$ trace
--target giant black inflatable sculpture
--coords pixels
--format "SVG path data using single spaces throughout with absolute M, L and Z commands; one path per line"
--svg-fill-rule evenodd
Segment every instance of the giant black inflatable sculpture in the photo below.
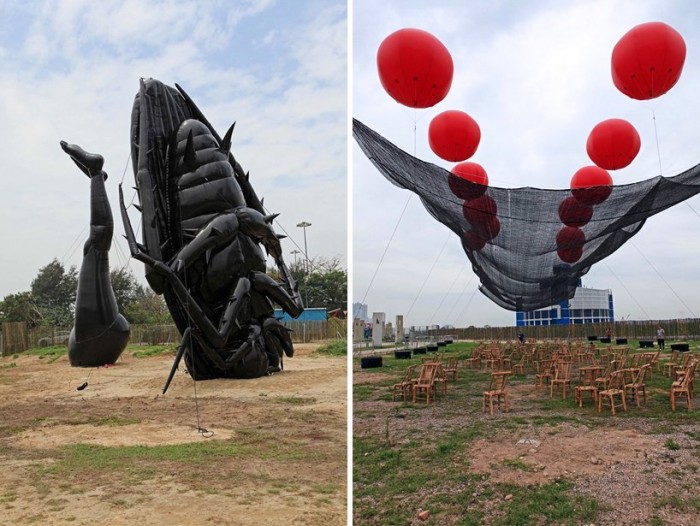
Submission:
M 275 215 L 265 215 L 262 204 L 249 182 L 249 178 L 230 152 L 233 125 L 222 140 L 187 94 L 178 85 L 176 90 L 154 79 L 142 80 L 133 108 L 131 133 L 133 164 L 142 217 L 142 242 L 137 241 L 127 213 L 120 187 L 122 217 L 131 254 L 146 265 L 146 277 L 154 292 L 163 294 L 172 316 L 182 335 L 182 341 L 164 390 L 166 390 L 183 355 L 188 371 L 195 380 L 221 377 L 257 377 L 281 370 L 283 355 L 293 356 L 293 346 L 288 331 L 273 315 L 273 301 L 295 318 L 304 310 L 297 287 L 283 259 L 279 239 L 271 225 Z M 260 245 L 272 256 L 280 272 L 282 284 L 266 274 L 266 260 Z
M 95 367 L 115 363 L 126 346 L 129 338 L 130 328 L 126 319 L 119 313 L 114 293 L 110 281 L 108 256 L 113 234 L 113 220 L 110 206 L 105 188 L 106 173 L 102 171 L 103 161 L 102 156 L 85 152 L 78 146 L 61 141 L 61 147 L 90 179 L 90 235 L 84 246 L 83 259 L 78 278 L 78 285 L 75 310 L 75 323 L 69 338 L 69 359 L 72 366 Z
M 418 159 L 403 151 L 358 120 L 354 120 L 353 129 L 354 136 L 364 153 L 383 175 L 394 184 L 417 194 L 430 214 L 460 237 L 464 250 L 481 282 L 480 291 L 501 307 L 511 310 L 529 311 L 547 307 L 573 297 L 580 278 L 588 272 L 593 264 L 609 256 L 641 229 L 647 218 L 700 193 L 700 164 L 672 177 L 659 176 L 632 184 L 616 186 L 601 186 L 579 191 L 592 194 L 603 191 L 606 197 L 603 202 L 596 198 L 594 206 L 578 206 L 570 190 L 547 190 L 532 188 L 508 189 L 482 186 L 456 177 L 445 169 Z

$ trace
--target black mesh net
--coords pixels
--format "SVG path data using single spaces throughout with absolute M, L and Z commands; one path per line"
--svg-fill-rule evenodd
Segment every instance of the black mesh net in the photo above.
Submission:
M 394 184 L 417 194 L 430 214 L 460 237 L 466 253 L 481 283 L 480 291 L 501 307 L 510 310 L 528 311 L 546 307 L 573 297 L 580 278 L 587 273 L 591 266 L 611 254 L 639 231 L 648 217 L 700 193 L 700 164 L 674 177 L 657 177 L 632 184 L 579 190 L 574 197 L 571 190 L 549 190 L 526 187 L 510 189 L 480 186 L 458 178 L 443 168 L 420 160 L 403 151 L 354 118 L 353 134 L 361 149 L 382 174 Z

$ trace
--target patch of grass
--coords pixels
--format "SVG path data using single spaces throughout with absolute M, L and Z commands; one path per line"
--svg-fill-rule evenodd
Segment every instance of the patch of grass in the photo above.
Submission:
M 353 386 L 353 400 L 366 400 L 372 396 L 379 388 L 373 385 L 361 384 Z
M 1 365 L 0 368 L 13 368 L 17 367 L 17 363 L 15 362 L 9 362 L 11 363 Z
M 670 438 L 665 441 L 664 446 L 666 448 L 673 451 L 681 450 L 681 446 L 674 440 Z
M 48 363 L 52 363 L 61 357 L 68 353 L 68 347 L 65 345 L 61 346 L 51 346 L 40 348 L 36 348 L 27 350 L 24 354 L 27 355 L 37 356 L 40 359 L 49 358 Z
M 316 403 L 317 399 L 313 397 L 309 397 L 289 396 L 285 397 L 280 396 L 272 398 L 275 401 L 281 403 L 289 404 L 294 405 L 308 405 Z
M 167 354 L 172 354 L 174 355 L 177 351 L 177 346 L 171 345 L 154 345 L 145 347 L 141 346 L 132 348 L 131 346 L 127 346 L 127 350 L 133 351 L 132 355 L 136 358 L 145 358 Z
M 512 485 L 499 485 L 500 493 L 512 495 L 512 499 L 498 505 L 502 515 L 493 525 L 516 526 L 538 524 L 575 525 L 594 522 L 598 513 L 598 505 L 597 500 L 573 493 L 573 483 L 560 479 L 544 485 L 523 487 Z
M 532 466 L 520 460 L 516 459 L 503 459 L 502 463 L 504 467 L 516 470 L 527 472 L 532 471 Z
M 100 426 L 115 427 L 126 426 L 140 423 L 142 419 L 131 417 L 126 417 L 113 416 L 102 418 L 92 423 L 93 425 Z
M 334 356 L 347 356 L 347 342 L 346 338 L 341 340 L 335 340 L 331 341 L 324 345 L 323 345 L 316 350 L 316 353 L 325 355 Z

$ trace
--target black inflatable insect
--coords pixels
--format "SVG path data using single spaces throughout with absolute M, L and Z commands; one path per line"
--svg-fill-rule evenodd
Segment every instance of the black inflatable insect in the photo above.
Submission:
M 163 294 L 172 316 L 182 335 L 182 341 L 165 388 L 165 392 L 183 355 L 189 372 L 195 380 L 222 377 L 256 377 L 282 370 L 284 355 L 293 356 L 293 347 L 288 331 L 273 315 L 273 302 L 295 318 L 304 310 L 296 284 L 283 260 L 280 242 L 271 225 L 276 215 L 265 215 L 262 204 L 249 182 L 249 177 L 229 152 L 233 125 L 222 140 L 190 98 L 178 85 L 176 90 L 153 79 L 142 80 L 132 113 L 132 156 L 142 219 L 142 242 L 137 241 L 127 214 L 120 186 L 120 206 L 127 238 L 132 256 L 146 264 L 146 278 L 155 292 Z M 261 245 L 275 261 L 282 279 L 278 282 L 266 274 L 266 261 Z

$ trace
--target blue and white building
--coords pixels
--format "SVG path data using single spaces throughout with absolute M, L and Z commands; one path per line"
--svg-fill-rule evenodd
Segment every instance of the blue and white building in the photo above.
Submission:
M 563 301 L 556 305 L 533 311 L 516 311 L 516 326 L 557 325 L 592 323 L 612 323 L 614 319 L 613 295 L 611 290 L 585 288 L 579 285 L 573 298 Z

